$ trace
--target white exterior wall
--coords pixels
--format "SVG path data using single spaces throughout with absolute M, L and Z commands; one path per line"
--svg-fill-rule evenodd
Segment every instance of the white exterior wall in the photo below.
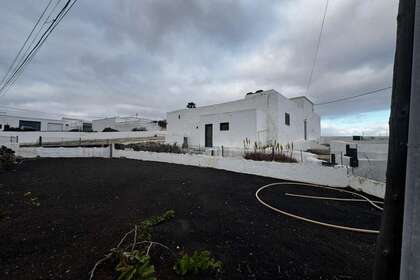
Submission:
M 198 146 L 204 146 L 205 142 L 205 124 L 213 123 L 213 146 L 243 147 L 243 140 L 248 137 L 252 142 L 257 141 L 263 145 L 271 143 L 275 140 L 280 143 L 285 144 L 289 142 L 304 140 L 304 119 L 307 119 L 308 131 L 307 140 L 316 140 L 320 138 L 320 118 L 312 111 L 312 104 L 299 106 L 294 100 L 290 100 L 273 90 L 247 95 L 244 99 L 215 105 L 174 111 L 167 114 L 168 132 L 166 142 L 173 143 L 183 144 L 183 137 L 188 137 L 189 145 Z M 219 127 L 221 122 L 229 122 L 229 132 L 225 131 L 220 131 Z M 285 112 L 290 113 L 290 126 L 285 126 Z
M 205 124 L 213 124 L 213 146 L 239 147 L 243 146 L 243 142 L 247 137 L 252 142 L 258 141 L 257 136 L 257 114 L 255 109 L 248 110 L 204 115 L 200 116 L 200 122 L 203 128 Z M 229 122 L 229 130 L 225 131 L 220 131 L 220 124 L 225 122 Z M 200 136 L 200 143 L 205 143 L 204 127 Z

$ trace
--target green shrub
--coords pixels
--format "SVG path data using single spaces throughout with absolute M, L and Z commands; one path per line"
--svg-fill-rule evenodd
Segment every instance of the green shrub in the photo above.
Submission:
M 247 159 L 259 161 L 271 161 L 282 162 L 297 163 L 298 161 L 294 158 L 286 154 L 282 153 L 273 153 L 275 154 L 257 151 L 254 151 L 252 152 L 246 152 L 244 156 L 245 159 Z
M 171 153 L 181 153 L 183 152 L 181 148 L 176 144 L 166 144 L 155 142 L 147 142 L 145 143 L 136 143 L 124 145 L 122 144 L 114 147 L 117 149 L 122 149 L 129 148 L 134 150 L 135 151 L 148 151 L 152 152 Z
M 141 222 L 139 226 L 139 240 L 150 240 L 151 238 L 152 228 L 157 225 L 169 220 L 173 219 L 175 216 L 175 211 L 173 210 L 167 210 L 166 212 L 159 216 L 153 216 Z
M 154 266 L 150 261 L 150 256 L 146 255 L 144 251 L 134 250 L 130 252 L 122 252 L 118 254 L 119 261 L 115 269 L 119 274 L 118 280 L 156 280 L 155 274 L 155 270 Z
M 14 151 L 4 146 L 1 146 L 0 151 L 0 169 L 5 170 L 12 170 L 15 164 L 16 160 Z
M 176 263 L 173 267 L 174 271 L 179 275 L 184 276 L 188 274 L 195 274 L 208 271 L 222 271 L 222 262 L 215 259 L 211 257 L 209 251 L 195 251 L 191 256 L 187 254 L 183 254 L 180 259 L 178 259 Z

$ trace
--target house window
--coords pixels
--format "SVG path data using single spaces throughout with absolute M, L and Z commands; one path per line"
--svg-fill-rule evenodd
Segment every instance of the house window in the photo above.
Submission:
M 289 113 L 285 113 L 285 125 L 290 126 L 290 117 Z
M 220 123 L 220 131 L 228 131 L 229 129 L 229 122 L 223 122 L 225 123 Z

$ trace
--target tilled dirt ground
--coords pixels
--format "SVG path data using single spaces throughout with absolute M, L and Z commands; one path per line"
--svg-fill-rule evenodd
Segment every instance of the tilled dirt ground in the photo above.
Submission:
M 201 275 L 194 279 L 371 279 L 376 235 L 356 233 L 330 229 L 280 215 L 258 203 L 254 193 L 259 187 L 279 180 L 218 170 L 161 163 L 122 159 L 45 159 L 26 160 L 14 171 L 0 174 L 0 256 L 1 270 L 0 279 L 88 279 L 88 274 L 94 263 L 111 249 L 134 225 L 151 216 L 160 214 L 169 209 L 175 210 L 177 216 L 172 220 L 156 227 L 153 233 L 153 239 L 165 244 L 175 251 L 207 250 L 224 263 L 224 273 L 216 275 Z M 289 185 L 265 190 L 260 196 L 274 206 L 306 217 L 347 226 L 375 229 L 379 227 L 381 213 L 364 202 L 359 203 L 324 201 L 285 196 L 286 193 L 326 196 L 344 196 L 336 192 Z M 159 258 L 162 252 L 156 250 L 153 256 L 157 264 L 157 279 L 180 279 L 171 271 L 168 258 Z M 99 268 L 96 279 L 116 279 L 112 263 L 108 262 Z

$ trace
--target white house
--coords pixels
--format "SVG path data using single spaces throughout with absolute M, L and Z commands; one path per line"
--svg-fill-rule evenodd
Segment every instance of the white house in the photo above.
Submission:
M 178 110 L 167 113 L 167 142 L 181 144 L 185 143 L 191 146 L 199 146 L 212 147 L 216 146 L 235 147 L 242 148 L 245 139 L 265 145 L 276 141 L 283 144 L 297 141 L 310 140 L 318 140 L 320 136 L 320 117 L 313 110 L 313 103 L 307 98 L 303 96 L 289 99 L 274 90 L 267 90 L 247 94 L 244 99 L 230 102 L 201 107 Z
M 158 126 L 158 121 L 154 121 L 149 119 L 136 117 L 111 117 L 109 118 L 97 119 L 92 121 L 93 130 L 99 132 L 103 131 L 103 129 L 107 128 L 111 128 L 120 131 L 146 130 L 149 131 L 158 131 L 162 129 Z
M 0 131 L 14 130 L 16 129 L 32 131 L 40 131 L 55 132 L 68 131 L 73 129 L 77 129 L 81 131 L 89 131 L 89 128 L 91 128 L 91 123 L 83 120 L 77 119 L 62 118 L 61 120 L 57 119 L 42 118 L 38 117 L 30 116 L 23 116 L 11 115 L 4 113 L 0 113 Z
M 4 113 L 0 115 L 0 131 L 4 131 L 10 129 L 17 129 L 37 131 L 63 131 L 63 124 L 62 120 L 31 117 L 10 115 Z

